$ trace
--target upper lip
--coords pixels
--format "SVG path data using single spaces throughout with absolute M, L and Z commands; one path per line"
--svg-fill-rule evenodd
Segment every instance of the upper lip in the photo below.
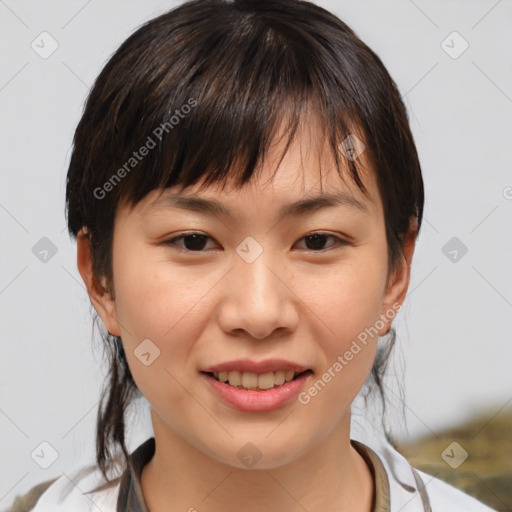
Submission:
M 250 372 L 260 374 L 279 371 L 288 371 L 292 370 L 298 373 L 308 370 L 308 368 L 300 364 L 282 359 L 268 359 L 261 361 L 256 361 L 247 358 L 245 359 L 241 359 L 229 361 L 203 368 L 201 371 L 206 372 L 227 372 L 231 371 Z

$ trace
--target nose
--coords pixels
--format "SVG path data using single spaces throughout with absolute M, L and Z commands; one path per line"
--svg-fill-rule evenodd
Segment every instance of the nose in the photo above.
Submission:
M 254 339 L 263 339 L 271 336 L 273 332 L 279 330 L 294 331 L 297 327 L 299 320 L 299 309 L 300 301 L 293 289 L 293 276 L 285 263 L 280 263 L 277 257 L 272 258 L 270 253 L 264 252 L 254 261 L 249 263 L 239 256 L 235 257 L 234 267 L 226 276 L 227 280 L 218 313 L 218 321 L 223 331 L 229 334 L 241 334 L 241 330 Z

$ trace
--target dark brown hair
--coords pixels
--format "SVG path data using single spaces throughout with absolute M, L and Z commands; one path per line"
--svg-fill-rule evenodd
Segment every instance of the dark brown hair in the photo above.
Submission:
M 340 143 L 354 132 L 363 141 L 383 201 L 390 270 L 398 265 L 403 255 L 404 238 L 409 232 L 411 218 L 421 227 L 424 198 L 421 170 L 406 111 L 397 88 L 378 56 L 361 41 L 350 28 L 335 15 L 307 0 L 192 0 L 144 24 L 125 41 L 105 65 L 92 88 L 76 131 L 67 179 L 66 202 L 69 233 L 76 237 L 80 229 L 86 226 L 92 249 L 94 275 L 106 278 L 108 291 L 115 297 L 112 275 L 112 240 L 115 212 L 122 200 L 134 206 L 151 191 L 179 185 L 224 183 L 229 176 L 240 188 L 249 181 L 262 161 L 282 122 L 286 120 L 287 150 L 301 124 L 313 114 L 320 119 L 342 180 L 341 161 L 348 165 L 350 178 L 366 193 L 358 171 L 359 160 L 340 156 Z M 97 462 L 105 478 L 112 463 L 112 448 L 119 445 L 128 462 L 129 455 L 125 445 L 125 409 L 140 393 L 132 377 L 120 338 L 103 333 L 110 366 L 108 385 L 102 391 L 97 424 Z M 384 400 L 382 377 L 396 335 L 392 327 L 387 345 L 378 351 L 368 384 L 375 384 Z

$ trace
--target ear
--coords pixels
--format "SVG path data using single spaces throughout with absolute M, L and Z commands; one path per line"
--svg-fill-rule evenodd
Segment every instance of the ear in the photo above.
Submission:
M 106 287 L 106 278 L 102 277 L 101 282 L 98 282 L 98 278 L 94 275 L 92 261 L 92 253 L 90 236 L 85 226 L 77 235 L 77 263 L 78 269 L 86 286 L 89 297 L 95 309 L 100 316 L 106 328 L 110 334 L 117 336 L 121 335 L 120 328 L 117 319 L 117 315 L 115 307 L 115 299 L 110 295 L 114 292 L 109 292 Z
M 411 267 L 412 259 L 415 247 L 416 238 L 418 233 L 417 220 L 412 218 L 408 232 L 405 236 L 403 250 L 403 254 L 396 268 L 389 276 L 382 305 L 381 319 L 385 319 L 385 324 L 383 328 L 379 330 L 379 336 L 383 336 L 389 332 L 392 320 L 398 311 L 398 305 L 401 307 L 405 299 L 408 289 L 410 281 Z

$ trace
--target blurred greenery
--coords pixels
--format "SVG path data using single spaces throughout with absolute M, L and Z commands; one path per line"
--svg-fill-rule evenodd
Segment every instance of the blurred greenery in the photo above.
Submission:
M 458 488 L 500 512 L 512 512 L 512 408 L 493 415 L 482 415 L 462 424 L 410 442 L 396 443 L 397 450 L 405 456 L 413 466 Z M 458 443 L 469 456 L 457 467 L 452 468 L 445 458 L 454 465 L 466 455 L 457 445 L 448 448 L 452 442 Z M 450 460 L 454 454 L 458 457 Z

